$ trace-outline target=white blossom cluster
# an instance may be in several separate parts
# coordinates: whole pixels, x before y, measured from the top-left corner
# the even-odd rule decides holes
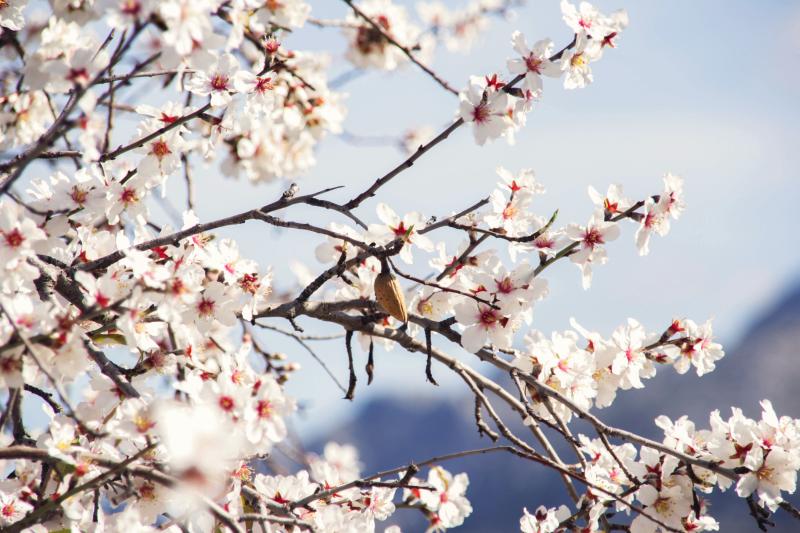
[[[606,48],[615,48],[619,33],[628,26],[628,15],[623,9],[607,16],[586,2],[581,2],[579,9],[566,0],[562,0],[561,7],[564,21],[575,33],[574,42],[557,53],[552,39],[542,39],[529,46],[524,35],[518,31],[512,35],[512,44],[517,57],[509,60],[507,66],[509,71],[515,78],[509,86],[499,78],[498,74],[482,77],[471,76],[468,87],[460,93],[459,117],[471,125],[476,142],[482,146],[486,141],[503,136],[513,145],[515,132],[525,125],[527,113],[531,111],[543,92],[543,77],[562,78],[564,89],[584,88],[593,81],[591,64],[601,58]],[[508,88],[521,80],[521,86],[512,91]]]
[[[635,202],[625,196],[621,185],[587,190],[592,206],[586,224],[560,222],[535,211],[545,189],[530,170],[497,169],[500,180],[487,198],[456,214],[401,213],[379,200],[373,219],[355,210],[378,189],[463,124],[470,125],[478,145],[504,135],[510,142],[543,92],[543,76],[561,78],[566,89],[583,88],[593,81],[591,68],[629,24],[625,11],[604,15],[589,3],[560,2],[563,18],[575,37],[560,50],[548,38],[530,44],[519,31],[511,35],[515,55],[507,63],[512,79],[473,77],[460,95],[426,66],[439,43],[451,50],[467,50],[493,15],[506,15],[510,1],[478,0],[458,10],[432,1],[416,6],[420,22],[390,0],[342,2],[348,13],[335,22],[314,19],[310,5],[300,0],[50,0],[45,19],[29,16],[25,0],[0,1],[0,88],[0,147],[9,158],[0,163],[0,389],[4,403],[0,420],[0,527],[16,531],[252,531],[372,532],[401,508],[422,513],[433,532],[458,527],[472,514],[467,475],[444,470],[441,457],[425,461],[426,477],[413,463],[380,475],[363,474],[354,447],[329,442],[322,456],[299,453],[294,471],[274,462],[275,450],[293,450],[287,423],[297,407],[283,386],[301,367],[262,343],[254,328],[276,329],[259,319],[285,319],[295,332],[277,330],[307,346],[296,318],[315,319],[343,328],[351,375],[349,399],[355,384],[351,338],[355,334],[372,361],[374,345],[428,352],[428,379],[433,356],[464,379],[476,396],[475,414],[481,434],[494,435],[481,416],[485,409],[516,455],[551,466],[585,487],[574,507],[521,509],[521,532],[604,531],[622,514],[632,532],[718,530],[704,495],[731,487],[752,505],[754,516],[784,507],[800,468],[800,421],[777,415],[766,399],[758,422],[736,409],[726,421],[714,410],[708,430],[697,430],[688,418],[655,420],[666,436],[662,444],[603,427],[593,412],[614,403],[620,390],[641,389],[661,365],[703,376],[724,356],[710,324],[679,317],[654,333],[632,318],[605,337],[572,321],[572,330],[545,335],[534,328],[534,307],[551,292],[542,272],[563,258],[578,266],[583,288],[590,288],[595,267],[608,262],[607,245],[619,237],[622,223],[633,223],[638,254],[649,254],[651,235],[665,236],[685,209],[682,177],[666,173],[660,192]],[[357,68],[390,71],[413,63],[461,101],[455,122],[438,137],[414,131],[401,140],[412,156],[349,203],[339,204],[289,188],[278,201],[215,221],[199,221],[189,195],[179,228],[155,224],[150,207],[178,176],[190,186],[192,163],[261,183],[304,175],[314,164],[314,148],[329,134],[341,133],[346,112],[344,95],[328,88],[329,56],[286,47],[294,32],[309,25],[338,27],[346,42],[345,58]],[[216,236],[213,230],[249,221],[324,235],[315,254],[326,270],[303,279],[298,293],[276,290],[271,267],[241,256],[236,240]],[[546,457],[514,435],[485,397],[487,389],[507,403],[536,437],[541,423],[555,429],[573,446],[578,462],[571,466]],[[475,357],[509,373],[520,390],[510,392],[432,347],[432,333],[465,349],[463,362]],[[296,203],[327,210],[348,220],[320,225],[281,218]],[[44,402],[44,426],[31,427],[21,399],[34,395]],[[592,421],[598,436],[573,435],[568,426],[578,416]],[[380,306],[380,282],[402,314]],[[454,231],[467,238],[455,249],[439,230]],[[30,179],[16,181],[32,161]],[[429,274],[404,271],[421,265]]]

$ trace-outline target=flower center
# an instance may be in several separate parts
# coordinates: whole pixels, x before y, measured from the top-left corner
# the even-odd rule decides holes
[[[135,190],[131,188],[125,188],[122,192],[120,196],[120,200],[125,204],[130,204],[135,203],[138,199],[137,195]]]
[[[571,67],[578,68],[585,66],[587,62],[582,52],[574,54],[570,60]]]
[[[587,247],[594,248],[594,246],[605,243],[603,237],[599,230],[595,228],[589,228],[585,233],[583,239],[584,243]]]
[[[492,309],[487,309],[481,312],[480,319],[481,323],[487,326],[493,326],[498,320],[498,316]]]
[[[515,288],[513,282],[509,277],[506,277],[500,281],[496,281],[498,293],[499,292],[506,294],[511,293]]]
[[[151,143],[151,153],[156,156],[159,160],[168,154],[172,153],[168,144],[162,140],[158,140]]]
[[[488,107],[484,104],[480,104],[474,108],[472,113],[473,115],[473,120],[477,123],[481,123],[487,121],[490,115]]]
[[[4,233],[4,238],[7,245],[13,248],[17,248],[21,246],[25,239],[22,233],[15,227],[12,231]]]
[[[228,76],[221,74],[216,74],[211,78],[210,83],[213,90],[220,91],[227,90],[228,86],[229,80]]]
[[[767,481],[771,480],[774,473],[774,468],[768,467],[764,464],[756,471],[756,475],[758,479],[763,481]]]
[[[530,54],[525,60],[526,68],[527,66],[528,71],[538,73],[536,74],[541,74],[541,67],[543,60],[539,58],[532,54]]]
[[[89,74],[85,66],[80,68],[76,68],[70,69],[67,79],[72,82],[77,84],[84,85],[88,82],[89,78]]]
[[[274,86],[272,82],[270,76],[265,78],[257,78],[256,86],[255,87],[255,91],[262,94],[274,89]]]
[[[198,313],[203,316],[209,316],[213,315],[215,304],[213,300],[202,298],[197,306]]]
[[[73,185],[70,195],[71,199],[78,205],[83,205],[88,197],[88,191],[84,189],[77,185]]]
[[[141,3],[137,0],[127,0],[122,3],[121,9],[121,13],[131,16],[137,16],[141,9]]]
[[[666,515],[670,512],[672,505],[670,498],[659,497],[653,504],[653,505],[657,512],[661,515]]]
[[[259,417],[263,419],[267,419],[271,417],[272,413],[272,406],[270,402],[266,400],[262,400],[257,403],[256,409]]]
[[[232,397],[224,395],[219,398],[219,404],[220,408],[227,412],[233,410],[235,403]]]

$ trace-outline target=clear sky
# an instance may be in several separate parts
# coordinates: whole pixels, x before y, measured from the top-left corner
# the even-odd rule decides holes
[[[478,148],[464,127],[384,188],[381,197],[397,209],[442,215],[466,206],[489,193],[496,181],[494,169],[501,164],[514,171],[531,166],[549,193],[533,205],[544,216],[560,208],[559,224],[585,223],[593,208],[585,190],[590,183],[603,192],[612,181],[623,185],[629,197],[638,199],[661,188],[661,176],[669,170],[686,178],[687,211],[666,239],[654,237],[649,257],[639,257],[633,244],[634,224],[623,225],[623,237],[609,247],[610,263],[596,269],[592,290],[582,291],[578,269],[566,261],[546,271],[551,296],[535,308],[535,327],[546,332],[569,327],[569,317],[606,334],[631,315],[655,331],[676,315],[701,320],[714,316],[718,338],[732,346],[748,322],[798,278],[800,218],[796,204],[800,193],[798,142],[800,138],[798,95],[800,47],[800,6],[796,2],[603,0],[597,3],[606,13],[622,6],[629,11],[630,25],[616,50],[607,53],[595,67],[595,83],[585,90],[565,92],[557,82],[546,83],[543,99],[512,147],[501,141]],[[262,335],[264,343],[287,352],[306,368],[288,388],[308,409],[298,426],[306,436],[340,421],[375,394],[401,394],[408,402],[459,392],[464,384],[448,378],[445,369],[433,367],[443,386],[437,389],[423,382],[424,357],[399,351],[376,353],[376,381],[368,390],[362,377],[352,407],[300,347],[276,335]],[[349,93],[346,131],[360,135],[393,135],[413,126],[429,125],[438,130],[452,119],[458,102],[412,66],[397,74],[367,73],[342,88]],[[495,20],[469,55],[454,55],[439,49],[432,66],[455,86],[463,87],[469,75],[505,70],[512,30],[521,29],[531,41],[548,36],[562,45],[572,37],[562,21],[557,0],[528,1],[513,21]],[[329,196],[344,201],[401,160],[401,154],[391,147],[361,147],[331,136],[321,145],[316,169],[300,182],[303,193],[339,184],[347,188]],[[274,267],[278,286],[292,285],[290,259],[299,259],[316,273],[323,268],[312,256],[319,239],[302,233],[278,232],[255,222],[221,232],[238,239],[244,253]],[[274,200],[285,185],[255,186],[227,179],[211,168],[198,170],[198,214],[204,222]],[[347,71],[340,30],[308,28],[286,39],[288,47],[329,51],[334,58],[333,75]],[[318,354],[346,381],[346,357],[342,341],[315,344]],[[344,2],[311,2],[318,18],[342,18],[348,10]],[[176,205],[183,205],[182,180],[174,178],[169,192]],[[376,222],[374,199],[362,205],[358,216]],[[286,217],[295,220],[317,215],[310,209],[293,209]],[[428,271],[424,260],[417,272]],[[480,368],[467,354],[463,359]]]

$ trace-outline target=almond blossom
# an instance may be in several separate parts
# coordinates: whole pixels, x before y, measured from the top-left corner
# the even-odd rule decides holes
[[[426,237],[418,232],[425,226],[424,218],[420,213],[412,212],[401,217],[390,207],[384,203],[380,203],[376,208],[379,218],[383,224],[371,224],[368,231],[372,239],[379,243],[384,244],[399,238],[403,244],[399,257],[409,265],[413,262],[411,247],[412,244],[427,252],[433,251],[433,243]]]
[[[587,289],[591,286],[592,274],[591,264],[605,264],[607,260],[607,255],[603,245],[618,238],[620,231],[616,223],[604,221],[601,214],[595,213],[586,226],[571,225],[566,228],[566,236],[571,240],[578,243],[578,250],[570,256],[570,260],[581,269],[583,289]]]
[[[355,66],[362,68],[375,68],[385,70],[393,70],[408,60],[402,51],[393,46],[381,33],[385,33],[405,46],[412,46],[417,43],[420,32],[414,25],[409,22],[405,8],[394,4],[389,0],[367,0],[359,4],[360,10],[382,29],[380,31],[353,13],[348,14],[348,22],[350,27],[345,27],[345,34],[350,43],[346,56]]]
[[[590,186],[589,223],[563,222],[538,205],[549,177],[526,167],[513,172],[495,163],[497,177],[477,175],[481,196],[423,215],[411,206],[399,213],[386,186],[466,125],[479,145],[503,136],[511,145],[539,107],[546,78],[559,78],[566,89],[588,87],[594,64],[618,46],[629,17],[622,10],[606,15],[588,3],[560,2],[569,36],[562,44],[513,32],[505,71],[470,77],[460,93],[433,69],[433,50],[468,50],[494,17],[513,20],[511,0],[474,0],[461,9],[430,1],[417,6],[418,18],[391,0],[344,2],[335,19],[320,18],[304,0],[41,1],[41,16],[24,9],[26,1],[0,1],[4,65],[0,120],[0,300],[0,471],[0,526],[17,530],[84,531],[376,531],[404,507],[422,514],[433,532],[465,525],[472,514],[468,475],[446,470],[446,461],[495,452],[550,468],[578,482],[566,486],[576,504],[519,508],[513,518],[526,533],[571,529],[588,533],[607,529],[700,531],[720,529],[707,499],[718,490],[745,498],[758,525],[766,514],[790,509],[800,463],[800,420],[779,414],[766,399],[758,420],[736,407],[727,418],[714,409],[705,428],[685,416],[655,418],[662,442],[606,425],[595,413],[655,379],[658,368],[704,375],[714,370],[725,354],[710,324],[681,317],[654,332],[630,318],[606,337],[571,320],[571,330],[542,334],[534,307],[560,288],[544,279],[569,259],[580,268],[584,289],[591,284],[593,265],[608,262],[607,245],[629,226],[640,254],[647,254],[652,234],[665,235],[685,209],[683,178],[669,173],[650,195],[631,200],[616,183],[602,193]],[[482,436],[508,441],[501,446],[440,451],[434,458],[411,454],[386,472],[367,471],[354,445],[332,442],[306,453],[292,428],[299,412],[313,422],[317,412],[305,391],[308,362],[321,365],[327,375],[314,391],[361,399],[364,378],[380,380],[388,350],[395,364],[406,364],[397,350],[425,357],[424,376],[402,375],[402,392],[448,372],[475,396],[464,409]],[[313,184],[302,181],[319,161],[331,163],[339,154],[321,146],[343,130],[348,108],[362,104],[338,88],[355,80],[341,56],[357,68],[426,76],[458,102],[455,117],[438,132],[423,125],[440,119],[416,116],[385,143],[406,152],[405,159],[362,191],[348,180]],[[211,213],[229,207],[221,198],[195,198],[195,192],[220,190],[217,174],[250,181],[252,201],[243,212]],[[314,254],[321,264],[307,266],[275,251],[271,236],[277,226],[303,258]],[[388,277],[399,320],[385,314],[374,292]],[[310,31],[339,38],[311,51],[303,47]],[[255,249],[231,232],[245,222],[258,237]],[[430,468],[424,479],[414,478],[420,467]],[[367,220],[374,201],[378,220]]]
[[[524,37],[521,32],[515,32],[512,36],[513,49],[522,57],[508,61],[508,68],[511,73],[517,75],[524,75],[524,81],[523,88],[537,96],[541,94],[543,86],[541,77],[545,76],[557,78],[561,76],[561,70],[557,64],[549,61],[554,51],[554,43],[549,39],[537,41],[530,49]]]
[[[459,323],[466,327],[461,337],[461,343],[465,350],[474,353],[480,350],[486,344],[487,340],[493,345],[499,348],[507,348],[511,345],[514,323],[498,309],[472,301],[465,301],[454,308],[456,319]]]
[[[479,77],[471,77],[468,87],[459,94],[460,103],[459,114],[464,121],[472,124],[473,134],[476,142],[480,145],[485,144],[487,140],[492,140],[504,135],[513,124],[507,114],[508,102],[508,96],[502,92],[496,92],[488,87],[486,81]]]
[[[187,84],[188,90],[200,96],[210,96],[210,103],[214,108],[230,104],[232,97],[231,93],[237,91],[235,82],[239,69],[239,62],[232,54],[226,53],[218,57],[204,68],[194,74]]]

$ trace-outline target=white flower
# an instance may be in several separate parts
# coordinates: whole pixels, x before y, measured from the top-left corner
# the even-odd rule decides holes
[[[469,482],[467,474],[461,473],[455,476],[441,467],[437,466],[431,469],[428,476],[428,483],[436,490],[426,490],[420,491],[420,498],[424,505],[436,514],[439,523],[442,527],[451,528],[461,525],[472,512],[472,507],[465,495]]]
[[[493,140],[503,135],[514,125],[507,113],[509,97],[506,93],[494,91],[487,87],[486,81],[482,78],[472,76],[468,86],[464,91],[459,93],[460,104],[459,109],[459,115],[465,122],[472,123],[475,141],[480,145],[485,144],[487,140]]]
[[[574,47],[564,52],[561,59],[561,69],[565,74],[563,85],[565,89],[569,89],[584,88],[593,81],[593,76],[589,64],[598,58],[597,48],[591,47],[585,37],[578,36]]]
[[[313,493],[317,487],[317,485],[309,481],[309,476],[307,471],[301,470],[297,474],[289,476],[266,476],[262,474],[257,474],[253,482],[255,488],[268,502],[281,505],[301,499]]]
[[[643,349],[646,344],[647,335],[643,326],[635,320],[629,318],[627,325],[618,327],[612,335],[611,341],[606,348],[606,353],[601,356],[606,360],[610,359],[611,371],[616,375],[621,377],[620,386],[624,389],[645,387],[640,379],[651,377],[656,373],[652,363],[647,358]]]
[[[253,2],[256,5],[261,5],[262,8],[257,11],[256,15],[258,22],[265,21],[278,27],[300,28],[304,25],[311,11],[311,6],[302,0],[281,0],[283,1]]]
[[[499,348],[509,348],[512,342],[513,330],[512,325],[508,317],[504,316],[500,310],[470,299],[466,299],[461,303],[455,306],[454,311],[456,319],[461,325],[466,326],[461,338],[461,343],[465,350],[474,353],[480,350],[485,345],[488,337],[491,344]]]
[[[22,13],[28,2],[28,0],[5,0],[0,8],[0,27],[6,28],[12,31],[20,31],[25,25],[25,20]]]
[[[548,509],[541,505],[533,514],[528,512],[527,508],[522,509],[524,513],[520,520],[520,531],[523,533],[552,533],[559,527],[560,523],[571,515],[569,508],[563,505],[557,509],[553,508]]]
[[[395,239],[401,239],[403,246],[399,255],[405,263],[410,264],[414,261],[411,250],[412,244],[427,252],[433,251],[433,243],[426,237],[419,234],[419,230],[423,229],[425,224],[423,216],[419,213],[415,212],[408,213],[401,218],[391,207],[384,203],[379,203],[376,209],[379,218],[383,224],[371,224],[368,231],[372,239],[381,244],[385,244]]]
[[[0,525],[10,525],[20,520],[31,511],[34,507],[19,497],[23,494],[6,493],[5,491],[0,491]],[[3,18],[0,18],[0,22],[2,22]]]
[[[580,267],[582,275],[583,288],[588,289],[591,284],[592,276],[591,263],[602,264],[607,263],[607,257],[603,245],[619,237],[620,230],[616,223],[604,221],[601,213],[595,213],[585,227],[572,224],[566,228],[566,235],[570,240],[580,243],[578,251],[570,255],[570,260]]]
[[[686,320],[684,324],[687,339],[676,347],[678,352],[673,364],[678,373],[682,374],[687,372],[691,366],[695,367],[698,377],[714,370],[716,361],[725,356],[720,344],[713,342],[712,326],[710,320],[700,326],[691,320]]]
[[[349,42],[346,58],[359,68],[375,68],[385,70],[393,70],[409,60],[405,54],[385,38],[380,31],[357,15],[350,12],[346,20],[351,27],[346,27],[344,32]],[[359,9],[380,27],[383,32],[402,45],[412,47],[417,44],[420,33],[418,28],[409,23],[405,7],[395,5],[389,0],[366,0],[359,3]]]
[[[275,77],[269,74],[259,75],[246,71],[239,71],[235,76],[233,82],[237,91],[247,95],[247,109],[255,113],[266,114],[270,113],[275,107],[276,97]]]
[[[202,96],[210,96],[210,102],[212,106],[216,107],[228,105],[232,98],[232,93],[237,91],[234,82],[239,71],[239,62],[231,53],[224,53],[213,62],[194,74],[186,86],[189,91]]]
[[[191,307],[187,310],[185,315],[187,319],[193,321],[197,328],[202,332],[208,331],[216,320],[226,326],[233,326],[236,321],[237,302],[235,296],[220,282],[210,282]]]
[[[751,471],[741,477],[736,486],[736,491],[739,496],[744,498],[756,491],[760,503],[774,512],[782,501],[781,492],[794,493],[796,489],[797,470],[800,466],[797,459],[779,447],[764,451],[759,447],[757,453],[748,455],[744,465]]]
[[[70,55],[66,61],[54,61],[49,63],[50,65],[48,74],[51,78],[51,82],[47,85],[47,89],[56,92],[66,92],[76,87],[86,87],[108,64],[109,56],[105,49],[99,52],[94,48],[80,48]]]
[[[549,39],[537,41],[530,49],[523,34],[516,30],[512,35],[512,42],[514,49],[521,57],[508,60],[508,70],[515,75],[524,74],[524,80],[523,88],[531,92],[534,98],[538,98],[542,91],[542,75],[550,77],[560,77],[561,73],[560,67],[549,59],[553,54],[554,43]]]
[[[0,269],[14,270],[20,263],[24,263],[26,259],[34,255],[36,243],[44,240],[47,236],[32,219],[28,218],[17,204],[9,201],[0,201]]]
[[[645,485],[640,488],[636,497],[645,507],[647,515],[654,517],[672,528],[682,530],[682,520],[691,510],[692,500],[691,491],[687,492],[680,484],[661,484],[661,491],[650,485]],[[661,530],[660,526],[643,514],[639,514],[633,520],[630,527],[631,533],[654,533]]]

